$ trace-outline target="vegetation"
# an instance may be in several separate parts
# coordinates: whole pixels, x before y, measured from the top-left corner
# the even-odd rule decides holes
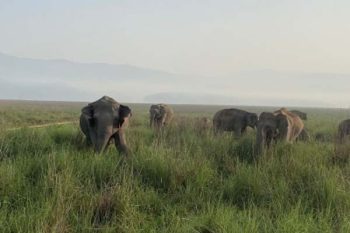
[[[90,148],[85,147],[84,139],[77,124],[34,129],[4,130],[0,133],[0,220],[1,232],[187,232],[213,233],[218,232],[292,232],[350,232],[350,166],[347,159],[350,149],[343,148],[341,155],[335,152],[333,138],[338,122],[346,118],[349,112],[342,110],[309,109],[307,127],[313,138],[310,142],[299,142],[293,145],[279,144],[259,158],[253,158],[254,132],[250,131],[242,138],[236,141],[229,133],[214,137],[211,131],[202,131],[193,124],[194,116],[203,115],[211,117],[218,107],[200,107],[175,106],[174,111],[179,114],[173,125],[160,134],[156,134],[148,127],[147,106],[135,105],[133,117],[127,133],[128,141],[134,157],[127,159],[119,155],[112,145],[104,155],[95,155]],[[76,121],[81,106],[77,104],[64,107],[36,107],[37,111],[32,112],[22,105],[17,109],[1,106],[1,126],[31,125],[29,123],[53,122],[63,116]],[[321,140],[314,139],[317,133],[326,136]],[[12,114],[16,117],[6,117]]]

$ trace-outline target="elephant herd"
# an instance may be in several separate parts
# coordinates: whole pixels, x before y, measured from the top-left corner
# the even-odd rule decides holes
[[[257,130],[256,135],[256,152],[259,153],[266,147],[270,147],[273,141],[285,141],[291,143],[295,141],[304,129],[304,124],[298,113],[306,116],[305,113],[295,111],[293,112],[283,108],[272,113],[270,112],[262,112],[258,118],[257,114],[237,109],[231,109],[224,109],[217,112],[214,116],[213,122],[214,132],[227,131],[233,131],[236,137],[240,137],[246,130],[247,126]]]
[[[233,132],[235,137],[239,137],[246,132],[247,126],[256,129],[256,143],[255,150],[259,155],[265,148],[269,148],[273,142],[282,141],[292,143],[298,139],[304,140],[310,137],[305,129],[303,120],[307,120],[307,114],[296,110],[289,111],[284,107],[274,112],[263,112],[259,115],[242,110],[232,108],[218,111],[214,116],[212,122],[215,135],[225,131]],[[127,155],[130,153],[126,143],[125,134],[125,130],[132,113],[130,108],[117,102],[112,97],[104,96],[98,100],[89,104],[82,109],[80,119],[80,127],[86,138],[87,143],[92,146],[97,153],[104,151],[113,140],[118,151]],[[149,111],[150,121],[150,127],[155,129],[160,130],[171,122],[175,113],[172,108],[165,104],[157,104],[151,106]],[[347,136],[350,135],[350,119],[340,122],[338,129],[338,142],[344,143]],[[210,124],[211,120],[205,117],[200,119],[200,123]]]

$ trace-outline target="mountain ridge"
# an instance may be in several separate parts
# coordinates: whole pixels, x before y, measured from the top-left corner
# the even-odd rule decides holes
[[[26,58],[0,53],[0,99],[26,99],[72,101],[89,101],[105,95],[113,96],[124,102],[160,102],[165,100],[172,103],[205,104],[210,102],[210,104],[261,105],[269,106],[271,102],[281,106],[286,104],[329,107],[330,106],[349,106],[346,100],[350,98],[348,87],[350,83],[350,75],[333,73],[313,73],[294,71],[276,71],[267,69],[255,70],[247,70],[226,75],[213,77],[207,76],[179,74],[125,64],[93,63],[76,62],[65,59],[48,59]]]

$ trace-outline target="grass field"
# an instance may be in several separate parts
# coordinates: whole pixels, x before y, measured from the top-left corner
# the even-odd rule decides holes
[[[176,118],[173,124],[160,135],[156,135],[148,126],[148,105],[136,104],[129,105],[133,110],[133,116],[127,131],[127,139],[133,155],[129,160],[120,155],[112,145],[104,155],[95,155],[90,148],[85,147],[84,140],[77,123],[33,129],[25,126],[64,121],[77,121],[83,103],[0,101],[0,232],[191,232],[209,233],[220,232],[279,232],[284,233],[305,232],[350,232],[350,166],[347,160],[350,155],[350,149],[335,154],[334,137],[338,123],[342,120],[350,117],[350,111],[338,109],[300,109],[309,113],[306,125],[312,137],[311,142],[299,142],[292,145],[278,144],[271,150],[256,160],[252,157],[255,137],[253,130],[237,141],[229,133],[214,137],[211,131],[202,131],[196,127],[193,120],[195,116],[211,116],[223,106],[205,106],[175,105]],[[269,111],[276,108],[240,107],[254,112]],[[24,129],[7,130],[19,126]]]

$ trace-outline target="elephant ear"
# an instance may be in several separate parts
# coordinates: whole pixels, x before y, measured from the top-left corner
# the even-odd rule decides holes
[[[93,106],[89,104],[90,105],[85,106],[82,110],[82,115],[88,119],[90,125],[94,125],[95,122],[93,117],[94,113],[94,111]]]
[[[159,110],[159,106],[157,105],[151,105],[150,110],[150,112],[158,111]]]
[[[250,113],[248,115],[247,113],[246,119],[247,123],[252,126],[256,126],[257,124],[258,118],[256,114]]]
[[[122,105],[120,105],[119,108],[119,115],[118,113],[119,119],[118,126],[124,125],[123,124],[125,120],[125,118],[133,116],[132,115],[131,110],[128,106]]]

